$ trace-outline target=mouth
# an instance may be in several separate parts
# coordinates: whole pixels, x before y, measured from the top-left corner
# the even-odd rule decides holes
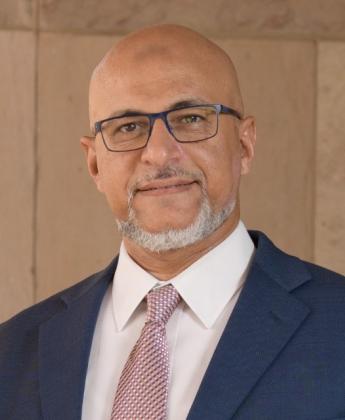
[[[163,180],[158,180],[147,183],[142,185],[137,188],[136,192],[145,195],[157,195],[172,194],[187,191],[191,189],[198,182],[193,180],[169,179]]]

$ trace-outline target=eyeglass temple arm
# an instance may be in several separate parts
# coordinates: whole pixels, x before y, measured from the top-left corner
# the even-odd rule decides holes
[[[239,112],[232,108],[227,107],[223,105],[221,105],[220,109],[220,113],[229,114],[230,114],[241,120],[242,120],[242,116]]]
[[[94,135],[95,133],[95,135],[99,134],[97,133],[101,131],[101,121],[97,121],[97,123],[96,121],[94,125],[95,131]]]

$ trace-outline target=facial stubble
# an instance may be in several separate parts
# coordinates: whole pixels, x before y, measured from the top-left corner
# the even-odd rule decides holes
[[[141,247],[153,252],[159,253],[183,248],[196,243],[206,238],[219,228],[229,217],[235,208],[236,202],[236,198],[231,198],[223,208],[217,212],[212,209],[206,188],[206,182],[202,173],[192,173],[182,169],[169,167],[154,174],[144,178],[147,182],[158,179],[167,179],[170,177],[176,176],[197,182],[200,186],[202,194],[199,211],[193,221],[187,226],[183,228],[168,228],[159,232],[151,232],[144,229],[141,225],[133,205],[133,200],[140,180],[128,190],[128,219],[124,221],[122,220],[116,220],[120,232],[126,237],[134,242]]]

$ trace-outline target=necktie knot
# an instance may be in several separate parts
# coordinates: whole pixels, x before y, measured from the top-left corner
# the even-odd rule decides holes
[[[153,289],[148,293],[147,298],[147,322],[161,322],[166,324],[175,309],[180,301],[180,297],[176,289],[170,284],[169,285]]]

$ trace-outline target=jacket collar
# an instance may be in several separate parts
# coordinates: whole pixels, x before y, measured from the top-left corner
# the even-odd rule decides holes
[[[266,235],[258,231],[249,231],[251,237],[255,245],[256,249],[255,262],[269,277],[280,285],[284,289],[289,292],[300,286],[311,278],[311,275],[302,261],[295,257],[287,254],[283,252],[274,245]]]

